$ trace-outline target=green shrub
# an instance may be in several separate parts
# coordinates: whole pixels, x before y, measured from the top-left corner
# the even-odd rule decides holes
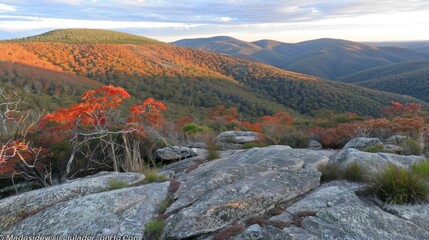
[[[186,133],[190,134],[194,134],[198,132],[202,132],[204,131],[204,127],[202,127],[198,125],[195,123],[189,123],[185,125],[184,124],[183,131]]]
[[[160,235],[161,236],[163,229],[165,225],[165,221],[162,219],[157,218],[150,221],[146,226],[146,238],[149,239],[159,239]]]
[[[402,146],[404,150],[404,154],[407,155],[419,155],[422,153],[422,149],[417,141],[416,141],[412,139],[407,139],[400,145]]]
[[[282,144],[287,145],[293,148],[307,148],[310,141],[310,137],[306,134],[301,131],[297,130],[292,130],[286,133],[285,132],[285,136],[282,140]]]
[[[362,150],[366,152],[375,153],[382,152],[384,148],[384,145],[380,143],[381,144],[377,144],[374,146],[367,146],[367,147]]]
[[[371,184],[374,192],[380,199],[386,202],[394,204],[401,204],[414,203],[424,201],[429,193],[429,185],[426,179],[422,175],[414,173],[414,171],[396,166],[390,166],[382,172],[376,175],[373,180]]]

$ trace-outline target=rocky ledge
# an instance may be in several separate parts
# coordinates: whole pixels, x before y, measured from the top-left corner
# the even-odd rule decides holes
[[[225,152],[220,159],[207,162],[203,159],[204,153],[167,166],[162,174],[182,183],[173,196],[174,200],[162,216],[166,220],[160,239],[338,239],[429,239],[429,204],[424,202],[416,205],[395,206],[381,203],[367,193],[368,187],[364,184],[352,183],[343,180],[320,184],[321,173],[316,169],[319,165],[333,162],[345,166],[353,162],[357,162],[366,166],[370,171],[376,171],[386,165],[394,164],[406,167],[424,158],[415,156],[401,156],[392,154],[368,153],[351,148],[340,151],[293,149],[287,146],[272,146],[268,147]],[[146,225],[153,219],[159,217],[159,208],[168,195],[170,181],[140,185],[134,184],[144,179],[144,175],[135,173],[101,173],[94,176],[76,180],[57,186],[32,191],[0,200],[0,232],[8,234],[71,235],[122,235],[126,234],[145,238]],[[124,188],[112,190],[112,182],[123,182]],[[241,229],[233,234],[227,234],[232,228]]]

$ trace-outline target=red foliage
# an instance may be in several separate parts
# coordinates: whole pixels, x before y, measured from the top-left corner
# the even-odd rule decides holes
[[[389,117],[402,116],[416,116],[420,114],[421,112],[421,108],[422,108],[421,104],[411,103],[403,104],[396,102],[392,101],[391,104],[392,106],[384,110],[385,114]]]
[[[249,122],[241,122],[241,124],[246,130],[251,131],[258,132],[262,132],[262,128],[260,123],[257,123],[253,124]]]
[[[106,124],[106,113],[110,110],[119,106],[124,99],[131,98],[127,91],[120,87],[116,87],[111,85],[104,86],[95,90],[87,90],[82,96],[83,103],[75,104],[68,108],[60,109],[51,114],[47,114],[42,120],[42,127],[47,122],[55,122],[61,124],[61,126],[56,128],[65,130],[74,128],[81,124],[86,125],[98,126]]]
[[[270,126],[270,125],[277,129],[283,129],[289,127],[291,127],[294,121],[294,119],[288,113],[284,112],[278,112],[270,116],[265,116],[261,117],[262,122],[261,120],[260,125],[261,123],[262,127]]]
[[[395,117],[392,121],[390,125],[390,129],[395,132],[413,133],[417,133],[421,130],[422,130],[424,125],[424,121],[423,118],[419,117],[411,118],[407,118]]]
[[[128,120],[128,122],[132,123],[133,122],[143,122],[150,126],[159,126],[163,124],[164,124],[165,120],[161,113],[161,111],[163,111],[167,109],[165,105],[161,102],[156,101],[152,98],[147,98],[149,99],[144,100],[142,104],[131,107],[130,111],[131,115]]]
[[[219,105],[210,109],[209,115],[209,119],[212,120],[219,122],[230,122],[238,119],[240,115],[236,107],[227,108],[227,110],[223,105]]]

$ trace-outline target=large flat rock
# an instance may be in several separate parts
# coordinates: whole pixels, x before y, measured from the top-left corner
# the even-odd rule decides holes
[[[144,237],[145,226],[157,213],[160,203],[167,197],[169,182],[155,183],[146,185],[91,194],[86,196],[67,201],[61,202],[33,213],[20,221],[12,225],[8,230],[4,231],[6,234],[23,235],[56,235],[54,236],[87,235],[93,236],[100,235],[124,235],[140,237]]]
[[[220,159],[203,164],[189,174],[187,181],[182,184],[175,197],[176,201],[168,208],[167,212],[173,214],[169,219],[164,233],[165,237],[172,239],[181,239],[216,231],[232,223],[245,220],[251,217],[260,215],[272,208],[278,203],[287,201],[303,194],[319,186],[320,174],[312,165],[320,161],[325,161],[333,153],[312,151],[302,149],[296,150],[286,146],[273,146],[264,148],[255,148]]]
[[[429,233],[425,226],[406,219],[399,215],[392,214],[383,210],[371,202],[362,200],[356,195],[355,191],[361,189],[362,186],[341,181],[335,181],[320,187],[304,198],[287,209],[287,213],[296,214],[303,212],[314,212],[315,216],[306,216],[302,222],[302,227],[322,239],[352,239],[356,240],[379,239],[390,239],[394,240],[399,239],[429,239]],[[425,213],[421,213],[419,217],[426,217]],[[415,217],[413,219],[424,219]],[[427,219],[422,221],[428,221]]]
[[[101,172],[98,174],[84,178],[69,181],[63,184],[36,190],[9,197],[0,200],[0,232],[4,231],[12,224],[19,220],[24,216],[37,212],[63,202],[69,201],[73,199],[107,190],[112,182],[116,182],[131,183],[138,180],[144,179],[144,175],[136,173]]]

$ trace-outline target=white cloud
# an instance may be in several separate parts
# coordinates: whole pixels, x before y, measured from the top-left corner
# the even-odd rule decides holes
[[[82,0],[50,0],[51,2],[62,3],[72,5],[78,5],[82,3]]]
[[[16,11],[16,7],[14,6],[4,4],[0,3],[0,13],[3,12],[12,12]]]
[[[25,20],[27,19],[32,21],[18,21],[14,20],[10,21],[1,21],[0,17],[0,30],[7,31],[27,30],[48,29],[73,28],[88,28],[111,29],[139,28],[144,28],[148,29],[153,28],[189,28],[194,27],[200,24],[189,24],[173,22],[147,22],[117,21],[86,20],[65,19],[51,18],[32,18],[28,19],[28,17],[22,16],[18,17]]]

